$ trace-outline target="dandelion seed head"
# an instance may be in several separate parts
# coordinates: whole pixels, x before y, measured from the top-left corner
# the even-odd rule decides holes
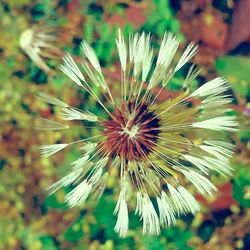
[[[199,205],[192,193],[184,187],[184,178],[194,186],[202,195],[213,195],[217,190],[216,186],[208,179],[212,172],[216,172],[224,176],[231,175],[230,158],[233,154],[233,146],[220,136],[221,131],[232,133],[237,130],[238,124],[237,119],[228,113],[230,103],[232,99],[227,92],[230,87],[224,78],[216,78],[204,84],[196,90],[191,93],[189,86],[200,71],[191,67],[182,85],[186,90],[175,97],[169,97],[159,103],[157,98],[174,74],[197,54],[197,46],[193,43],[189,44],[179,59],[175,59],[180,40],[170,33],[165,34],[156,60],[154,60],[154,50],[151,44],[151,36],[144,33],[140,34],[130,34],[128,45],[120,30],[116,42],[121,65],[120,96],[114,96],[102,73],[100,64],[93,49],[84,41],[81,46],[86,60],[82,62],[83,73],[72,57],[68,53],[64,58],[64,64],[61,68],[82,91],[87,91],[100,106],[105,116],[85,110],[81,110],[45,94],[39,94],[39,98],[47,103],[59,106],[62,122],[80,122],[90,129],[99,130],[97,135],[77,140],[73,142],[48,145],[40,147],[42,157],[49,157],[74,144],[81,144],[81,157],[73,162],[71,172],[51,186],[50,191],[55,193],[60,187],[72,186],[72,191],[66,195],[65,200],[70,207],[79,206],[89,197],[99,197],[103,193],[112,168],[116,168],[117,186],[119,194],[114,214],[118,218],[114,229],[121,237],[125,237],[129,229],[129,213],[132,199],[136,199],[135,211],[143,225],[142,234],[159,235],[161,228],[172,226],[180,215],[190,213],[195,214],[199,209]],[[56,130],[71,129],[70,125],[59,122],[42,119],[38,127],[41,130]],[[100,88],[104,98],[98,97],[92,89],[96,87]],[[23,44],[28,43],[28,38]]]
[[[34,38],[34,31],[32,29],[28,29],[26,30],[22,33],[20,37],[20,42],[19,40],[21,48],[25,49],[31,45]]]
[[[52,28],[47,28],[43,27],[41,28],[30,28],[22,32],[20,36],[19,42],[20,46],[30,58],[36,65],[38,67],[47,73],[51,73],[52,71],[45,62],[43,58],[56,58],[60,57],[62,53],[61,53],[60,49],[59,49],[50,42],[52,42],[58,39],[58,38],[54,29]]]

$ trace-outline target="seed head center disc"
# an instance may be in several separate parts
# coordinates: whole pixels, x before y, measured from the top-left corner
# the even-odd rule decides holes
[[[123,132],[129,136],[129,139],[131,139],[135,138],[137,133],[139,129],[139,126],[137,125],[133,125],[131,129],[128,129],[126,126],[123,131],[125,131]]]
[[[103,152],[110,155],[114,157],[118,156],[122,158],[126,161],[142,160],[147,157],[152,150],[158,140],[159,128],[160,127],[159,122],[160,121],[153,112],[149,110],[149,105],[145,102],[136,105],[135,101],[131,101],[127,102],[123,102],[120,108],[116,107],[114,111],[111,115],[111,119],[103,122],[102,124],[104,128],[103,135],[106,137],[102,143],[103,148]]]

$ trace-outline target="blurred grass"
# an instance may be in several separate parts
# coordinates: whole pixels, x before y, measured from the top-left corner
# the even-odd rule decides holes
[[[249,128],[249,115],[244,115],[250,107],[249,101],[250,97],[249,86],[250,79],[249,66],[249,57],[243,56],[226,55],[213,59],[213,64],[205,65],[205,69],[194,85],[200,84],[215,75],[224,75],[232,85],[235,109],[241,122],[241,130],[231,139],[238,149],[232,163],[235,169],[235,176],[230,180],[213,177],[220,190],[214,199],[201,200],[201,212],[194,217],[189,215],[177,222],[176,226],[163,231],[159,237],[141,236],[141,223],[135,215],[130,214],[130,231],[127,238],[120,240],[113,230],[115,223],[113,212],[116,200],[114,178],[109,180],[108,187],[99,202],[90,200],[79,209],[68,209],[63,202],[64,189],[47,198],[46,187],[66,172],[70,162],[78,156],[78,150],[67,151],[49,159],[41,160],[37,149],[39,145],[63,141],[70,141],[74,138],[89,135],[89,130],[80,128],[65,134],[58,132],[48,133],[35,131],[33,127],[35,119],[40,115],[48,118],[57,115],[58,111],[36,100],[33,95],[40,90],[54,95],[75,106],[91,109],[94,113],[98,113],[99,107],[86,93],[80,92],[58,68],[60,60],[45,60],[55,72],[53,76],[48,76],[38,68],[34,64],[20,49],[18,40],[21,32],[30,27],[51,25],[60,28],[61,34],[57,46],[76,55],[80,55],[79,45],[83,37],[92,44],[103,66],[110,72],[116,72],[117,56],[115,49],[115,37],[118,26],[123,26],[126,36],[133,30],[144,30],[151,33],[157,46],[166,29],[172,31],[185,42],[186,38],[179,28],[183,25],[175,16],[179,10],[172,2],[160,0],[148,1],[98,1],[56,0],[51,1],[9,0],[0,2],[1,30],[0,49],[0,112],[1,116],[0,123],[1,142],[0,149],[0,250],[26,249],[31,250],[84,249],[141,249],[150,250],[167,249],[171,250],[180,249],[248,249],[250,240],[248,220],[250,215],[249,208],[250,189],[249,164],[250,137]],[[170,84],[169,89],[178,91],[187,71],[184,68]],[[109,79],[115,86],[116,80]],[[201,55],[206,58],[206,52]]]

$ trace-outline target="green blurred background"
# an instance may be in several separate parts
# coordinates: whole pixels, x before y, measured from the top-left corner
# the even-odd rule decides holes
[[[161,249],[175,250],[198,249],[213,250],[250,249],[250,173],[249,169],[250,133],[249,127],[250,115],[250,32],[249,27],[250,1],[217,0],[158,0],[146,1],[124,0],[97,1],[85,0],[2,0],[0,4],[0,159],[0,250],[14,250],[101,249],[105,250],[122,249],[156,250]],[[190,41],[196,41],[200,46],[199,54],[192,61],[204,69],[192,86],[198,86],[207,80],[219,75],[225,76],[232,86],[233,103],[232,108],[239,118],[240,128],[236,135],[231,135],[231,139],[237,148],[232,163],[235,172],[232,179],[212,176],[212,180],[219,188],[219,192],[212,198],[196,196],[201,205],[201,210],[197,215],[180,218],[175,226],[165,230],[157,237],[142,236],[141,230],[142,224],[137,217],[130,213],[130,231],[126,239],[119,239],[113,230],[116,218],[112,215],[117,197],[112,190],[117,183],[111,178],[103,197],[97,202],[89,200],[80,208],[68,209],[63,202],[65,189],[48,198],[46,189],[52,182],[60,178],[67,171],[71,161],[79,156],[78,150],[66,151],[48,159],[41,160],[38,150],[39,145],[64,141],[69,142],[83,135],[90,135],[90,131],[82,127],[66,133],[56,132],[36,132],[33,127],[37,116],[52,118],[58,115],[58,110],[42,103],[34,97],[37,90],[52,94],[77,107],[91,108],[93,112],[99,113],[97,104],[86,93],[80,92],[77,88],[59,69],[60,59],[44,59],[52,70],[52,74],[46,74],[29,59],[19,45],[19,38],[24,29],[41,27],[54,27],[58,32],[58,39],[53,44],[62,50],[80,56],[80,42],[84,38],[93,46],[100,60],[109,82],[116,86],[119,75],[115,39],[118,27],[122,27],[126,36],[131,31],[146,31],[151,33],[154,38],[154,43],[158,46],[165,31],[171,31],[182,39],[182,48]],[[183,69],[169,84],[167,92],[175,94],[181,87],[187,69]]]

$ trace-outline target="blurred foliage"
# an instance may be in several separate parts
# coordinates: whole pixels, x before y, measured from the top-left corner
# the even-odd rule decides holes
[[[65,190],[61,190],[52,196],[47,196],[46,189],[50,184],[66,173],[72,160],[77,158],[79,154],[78,149],[67,151],[49,159],[41,160],[37,149],[39,145],[71,140],[91,135],[88,129],[81,127],[67,133],[53,132],[54,133],[38,132],[33,129],[36,118],[40,115],[47,118],[58,116],[58,110],[42,103],[34,98],[36,91],[43,91],[54,95],[75,106],[87,108],[98,114],[100,108],[87,94],[79,91],[64,74],[57,69],[61,60],[45,59],[49,66],[54,70],[54,74],[49,76],[40,70],[19,48],[19,36],[26,28],[49,26],[58,27],[60,34],[56,46],[75,55],[80,56],[80,43],[83,37],[92,44],[111,83],[114,93],[117,79],[117,54],[115,48],[115,39],[118,27],[122,27],[126,36],[133,30],[150,32],[158,45],[165,30],[172,31],[184,41],[189,40],[194,28],[190,29],[188,25],[195,25],[189,20],[194,20],[201,25],[199,13],[205,13],[202,17],[209,22],[215,17],[230,21],[235,1],[206,1],[164,0],[143,1],[121,0],[102,1],[68,0],[45,0],[41,1],[21,0],[3,0],[0,4],[0,29],[1,33],[0,46],[0,112],[1,116],[0,125],[1,140],[0,155],[0,198],[0,250],[12,250],[101,249],[105,250],[120,249],[132,249],[151,250],[166,249],[170,250],[185,249],[250,249],[249,223],[250,189],[249,163],[250,137],[249,127],[250,107],[250,77],[249,68],[250,64],[248,51],[239,49],[229,56],[218,50],[222,46],[214,46],[215,42],[194,34],[192,38],[200,43],[200,53],[195,62],[204,69],[192,86],[199,85],[219,74],[225,76],[232,85],[233,103],[232,107],[237,113],[241,122],[240,132],[231,138],[236,147],[236,153],[232,163],[236,173],[231,180],[219,179],[213,176],[214,180],[219,187],[219,193],[213,198],[202,198],[197,196],[201,204],[201,212],[194,217],[188,216],[177,221],[176,226],[163,231],[159,237],[141,236],[141,223],[134,214],[130,214],[130,231],[126,239],[119,239],[113,230],[115,223],[113,212],[117,198],[115,180],[111,178],[103,197],[98,201],[90,200],[77,209],[68,209],[63,202]],[[175,94],[180,88],[187,71],[185,67],[170,83],[168,87]],[[202,35],[207,25],[200,28]],[[100,95],[99,89],[95,89],[96,95]]]
[[[224,76],[231,83],[233,90],[238,95],[240,95],[246,98],[250,98],[250,90],[249,86],[250,78],[249,70],[250,66],[250,59],[249,57],[237,56],[225,56],[217,59],[215,66],[219,73]],[[238,86],[240,81],[240,87]]]

